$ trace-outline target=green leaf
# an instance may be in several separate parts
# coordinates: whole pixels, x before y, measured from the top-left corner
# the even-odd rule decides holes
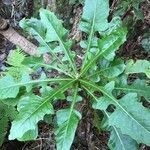
[[[125,69],[125,65],[123,61],[119,60],[114,60],[116,61],[111,62],[109,66],[107,68],[103,68],[100,70],[102,75],[106,77],[111,78],[118,77],[122,72],[123,74],[123,72]]]
[[[17,98],[10,98],[4,99],[0,99],[1,102],[9,106],[16,106],[18,103],[20,99],[20,96],[15,97]],[[24,94],[24,93],[23,92],[23,94]]]
[[[85,3],[84,9],[83,10],[82,21],[80,27],[81,25],[81,30],[86,32],[89,33],[92,29],[94,32],[99,31],[103,31],[107,29],[108,27],[108,21],[107,19],[109,15],[109,1],[107,0],[96,0],[92,1],[90,0],[86,0]],[[89,29],[91,30],[88,30]]]
[[[57,59],[59,63],[63,64],[63,63],[57,55],[53,52],[52,47],[46,40],[46,36],[47,30],[45,26],[43,25],[42,21],[34,18],[30,18],[32,19],[24,19],[19,22],[21,23],[19,23],[22,28],[34,36],[34,37],[39,43],[40,44],[38,49],[39,51],[39,56],[42,52],[42,54],[47,52],[51,52],[49,53],[53,56],[53,60],[55,57],[56,61]]]
[[[137,101],[137,94],[131,93],[133,94],[128,94],[126,95],[120,100],[119,105],[116,109],[114,113],[110,116],[109,124],[121,129],[121,132],[128,135],[134,139],[139,143],[144,143],[148,145],[150,145],[150,124],[150,120],[148,119],[150,116],[150,111],[142,106],[143,105],[138,102]],[[140,116],[139,114],[140,112]]]
[[[36,139],[38,135],[38,127],[36,126],[34,130],[30,130],[25,133],[21,138],[18,138],[19,141],[27,141],[36,140]]]
[[[56,136],[57,150],[69,150],[74,139],[75,133],[75,132],[77,128],[78,123],[81,118],[81,116],[79,112],[73,109],[69,110],[71,109],[66,109],[62,110],[59,110],[57,113],[57,122],[59,127],[56,131]]]
[[[81,118],[81,116],[79,112],[75,110],[74,111],[74,106],[76,102],[77,98],[77,96],[78,88],[76,87],[74,94],[73,100],[71,106],[71,108],[70,109],[66,109],[60,110],[57,112],[57,119],[58,129],[56,131],[56,136],[57,150],[69,150],[73,141],[75,134],[75,132],[77,128],[78,123]]]
[[[103,87],[98,86],[92,83],[82,80],[80,80],[84,85],[90,87],[103,93],[106,97],[110,99],[110,101],[109,105],[113,103],[116,107],[116,109],[110,117],[109,121],[109,125],[114,126],[120,129],[122,133],[128,135],[134,139],[139,143],[144,143],[148,145],[150,145],[150,125],[149,127],[150,121],[149,119],[150,115],[150,111],[142,106],[138,101],[137,96],[138,95],[134,93],[130,93],[126,95],[120,100],[118,101],[111,93],[106,91]],[[140,116],[139,114],[140,112]]]
[[[8,55],[7,62],[8,64],[15,67],[21,67],[22,63],[23,62],[25,58],[25,54],[21,51],[22,50],[18,48],[14,50]]]
[[[138,149],[138,145],[135,140],[134,140],[129,136],[121,133],[120,129],[116,128],[115,126],[111,126],[109,125],[110,113],[109,113],[105,111],[104,112],[105,116],[106,114],[106,119],[104,124],[106,127],[110,132],[110,136],[109,140],[108,145],[111,150],[136,150]]]
[[[122,16],[124,13],[125,15],[125,13],[129,8],[130,6],[132,8],[134,13],[137,18],[142,20],[143,22],[144,17],[142,12],[140,8],[140,3],[144,0],[127,0],[123,1],[119,1],[117,4],[117,7],[116,7],[114,12],[113,15],[118,16]]]
[[[96,75],[100,75],[104,76],[108,78],[113,78],[119,76],[122,72],[123,74],[123,72],[125,69],[125,63],[124,65],[123,61],[116,59],[118,60],[113,60],[115,61],[111,62],[109,66],[102,66],[100,67],[100,71],[98,71],[93,74],[87,77],[95,76]]]
[[[101,97],[96,99],[96,101],[94,101],[92,107],[95,109],[106,110],[110,103],[110,99],[106,96],[105,95]],[[113,91],[115,84],[113,81],[111,82],[106,85],[105,85],[104,89],[110,92],[111,93]],[[88,92],[94,97],[92,93],[90,93],[90,91]],[[113,101],[112,104],[115,104]]]
[[[10,140],[13,140],[17,138],[17,139],[21,139],[24,135],[25,134],[29,131],[36,130],[37,126],[38,125],[36,125],[38,121],[42,120],[45,114],[53,114],[54,112],[53,107],[49,101],[41,98],[37,96],[33,96],[35,97],[27,97],[23,99],[20,103],[24,103],[23,104],[21,108],[19,108],[19,113],[15,120],[12,123],[12,124],[9,137]],[[19,133],[18,131],[19,128]],[[23,140],[25,140],[24,138]],[[37,138],[37,135],[36,136]]]
[[[109,1],[107,0],[97,0],[93,1],[89,0],[86,0],[85,3],[84,9],[83,11],[82,20],[80,25],[80,29],[85,32],[89,34],[87,45],[87,49],[84,61],[82,67],[83,68],[87,60],[88,54],[90,51],[90,49],[92,46],[94,34],[97,31],[103,31],[107,29],[108,27],[108,23],[107,18],[109,14]]]
[[[0,146],[2,145],[9,128],[9,121],[11,121],[16,117],[17,113],[16,109],[14,108],[16,107],[8,106],[6,105],[1,102],[0,103]]]
[[[105,128],[110,131],[111,135],[108,143],[109,148],[113,150],[113,149],[116,150],[128,150],[133,149],[137,150],[138,145],[137,144],[132,138],[128,136],[121,133],[119,129],[114,126],[110,126],[109,124],[110,114],[105,111],[110,103],[109,99],[107,97],[103,97],[99,99],[94,96],[92,92],[85,87],[84,87],[86,90],[92,97],[95,100],[92,106],[93,106],[94,110],[95,109],[105,110],[103,111],[106,116],[103,120],[104,120],[103,123],[103,128]],[[112,91],[114,87],[114,83],[112,82],[108,83],[105,87],[105,90],[108,90],[110,92]]]
[[[115,51],[119,49],[119,48],[126,40],[127,31],[126,27],[121,27],[123,26],[119,27],[109,35],[104,36],[101,40],[100,38],[98,44],[99,49],[98,56],[99,54],[98,59],[101,55],[105,58],[108,59],[107,57],[111,54],[115,52]]]
[[[48,114],[53,114],[54,112],[53,107],[51,103],[55,98],[59,98],[56,96],[60,93],[62,93],[71,86],[74,81],[71,81],[67,83],[62,85],[61,87],[50,92],[49,95],[43,98],[42,98],[38,96],[32,96],[23,98],[19,105],[18,104],[18,108],[19,114],[18,115],[12,123],[12,124],[9,137],[10,140],[16,139],[21,140],[31,140],[31,137],[34,138],[37,136],[37,125],[38,121],[42,120],[45,115]],[[30,136],[26,133],[30,133],[31,134]],[[19,133],[18,131],[19,128]],[[30,139],[27,139],[28,138]]]
[[[76,72],[76,67],[74,62],[73,55],[70,50],[72,45],[72,42],[68,40],[67,42],[64,40],[67,35],[68,31],[64,28],[61,21],[57,19],[58,18],[54,15],[55,14],[47,10],[41,9],[40,10],[40,14],[41,20],[44,25],[47,29],[46,36],[46,42],[51,42],[58,41],[60,45],[59,45],[64,52],[69,61],[74,72]]]
[[[115,87],[116,90],[121,90],[128,93],[136,93],[140,96],[146,97],[144,98],[149,101],[150,101],[150,86],[148,86],[144,80],[140,80],[138,79],[136,80],[135,80],[133,84],[129,85],[120,85]]]
[[[120,28],[113,32],[112,34],[108,35],[107,35],[101,39],[100,38],[98,43],[99,51],[94,55],[92,59],[88,60],[87,64],[84,67],[81,71],[81,75],[82,77],[93,64],[94,63],[99,59],[105,57],[107,60],[107,56],[111,55],[113,53],[117,50],[118,50],[121,45],[126,41],[126,36],[127,32],[126,28],[120,27]]]
[[[32,71],[32,69],[27,66],[24,65],[23,62],[25,58],[25,54],[23,53],[21,49],[18,48],[9,53],[8,57],[7,58],[7,64],[8,64],[10,65],[6,67],[6,76],[7,74],[13,76],[16,81],[19,80],[17,81],[21,80],[22,75],[25,74],[30,74]]]
[[[13,78],[14,77],[12,77],[8,75],[6,76],[1,79],[0,80],[0,98],[2,99],[11,98],[15,98],[19,92],[19,88],[18,84],[16,84]],[[14,86],[15,85],[17,86]]]
[[[146,74],[149,79],[150,77],[150,62],[146,60],[138,60],[135,62],[132,60],[131,60],[127,63],[126,72],[127,74],[136,73],[145,73]]]
[[[62,22],[62,21],[57,18],[54,13],[44,9],[40,9],[40,16],[41,20],[44,25],[44,26],[48,31],[46,33],[46,42],[50,42],[57,41],[63,40],[68,33],[68,31],[63,27]],[[60,41],[63,42],[65,41]]]
[[[46,28],[45,28],[40,20],[33,18],[29,19],[22,19],[19,23],[20,27],[22,28],[31,34],[32,34],[35,39],[40,43],[40,47],[47,48],[47,50],[43,52],[48,52],[50,51],[50,47],[46,44],[45,40],[46,32]]]
[[[2,99],[11,98],[15,98],[19,92],[20,87],[26,86],[27,87],[38,84],[42,83],[55,82],[68,81],[73,80],[71,79],[64,79],[66,78],[62,79],[57,78],[55,79],[56,78],[48,79],[30,80],[22,79],[22,81],[18,82],[14,81],[13,77],[9,75],[6,76],[0,79],[0,98]]]
[[[117,128],[113,127],[111,130],[111,134],[110,132],[111,135],[109,140],[108,145],[111,150],[132,150],[130,149],[134,150],[137,150],[138,148],[138,144],[130,137],[126,135],[121,133],[121,131]]]
[[[66,71],[67,69],[62,68],[65,66],[58,67],[57,64],[52,63],[50,64],[46,64],[43,59],[42,57],[38,58],[33,57],[29,56],[31,57],[26,57],[23,63],[23,64],[32,68],[35,70],[41,67],[43,67],[47,69],[53,69],[59,72],[60,73],[64,73],[64,74],[69,76],[72,77],[69,73],[70,72]]]
[[[118,30],[116,29],[122,26],[122,21],[120,17],[114,17],[109,24],[109,28],[106,30],[102,32],[99,33],[104,36],[104,35],[108,35],[112,33],[113,31]]]

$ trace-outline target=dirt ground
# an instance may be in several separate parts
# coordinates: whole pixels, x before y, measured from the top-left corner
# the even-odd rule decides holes
[[[85,105],[83,108],[84,116],[80,123],[76,133],[76,136],[73,144],[71,149],[74,150],[108,150],[107,144],[109,139],[109,133],[104,131],[99,131],[94,127],[94,123],[93,116],[94,115],[93,111],[91,107]],[[150,3],[146,2],[145,1],[141,7],[144,13],[145,17],[144,22],[140,21],[136,21],[134,28],[135,35],[129,37],[128,39],[121,49],[117,53],[118,57],[122,57],[125,61],[131,58],[136,60],[137,59],[145,59],[150,60],[150,53],[146,52],[143,48],[141,44],[141,41],[144,33],[149,29],[150,25]],[[11,141],[7,141],[7,137],[5,141],[5,142],[1,148],[0,149],[1,150],[55,150],[54,131],[52,126],[42,122],[40,122],[39,125],[39,133],[40,133],[38,138],[36,141],[26,142]],[[5,62],[9,53],[15,46],[0,35],[0,71],[4,71],[5,69],[6,64]],[[33,6],[32,7],[33,4],[31,3],[27,5],[27,9],[25,13],[26,14],[21,14],[17,16],[19,21],[22,17],[31,15],[32,14],[31,10]],[[11,19],[7,16],[8,20],[9,18],[10,24],[14,27],[19,31],[18,26],[18,24],[15,24],[12,19]],[[150,150],[150,147],[146,147],[145,145],[140,145],[140,149],[143,150]],[[66,10],[70,12],[69,13],[67,13],[72,15],[74,7],[68,7],[70,8]],[[57,104],[57,107],[61,108],[62,106],[67,104],[64,101],[63,104]],[[67,22],[70,16],[69,16],[65,18]],[[64,13],[61,9],[61,14]],[[72,25],[70,24],[70,29]]]

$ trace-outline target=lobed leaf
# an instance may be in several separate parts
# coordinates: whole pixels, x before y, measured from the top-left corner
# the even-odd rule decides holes
[[[49,30],[47,30],[47,26],[44,25],[44,23],[46,20],[44,19],[45,21],[43,22],[42,18],[40,19],[42,20],[34,19],[36,18],[33,18],[29,19],[24,19],[20,21],[20,25],[23,29],[27,31],[34,36],[34,37],[39,43],[40,44],[38,50],[39,50],[39,54],[43,53],[50,52],[50,53],[52,56],[52,60],[58,61],[57,62],[57,64],[55,64],[57,67],[59,62],[62,66],[65,71],[65,65],[61,59],[61,58],[58,57],[56,53],[55,55],[54,48],[54,46],[58,44],[53,44],[48,41],[47,39],[47,35],[49,35],[49,38],[51,38],[54,36],[48,33]],[[51,13],[47,10],[40,9],[42,10],[39,11],[43,12],[42,11],[48,14],[49,14],[53,14]],[[52,16],[53,17],[57,19],[56,21],[60,22],[59,21],[56,17],[54,17],[54,13]],[[42,17],[47,17],[46,16],[46,15],[42,15]]]
[[[126,72],[127,74],[136,73],[145,73],[146,74],[149,79],[150,77],[150,62],[146,60],[138,60],[135,62],[132,60],[131,60],[127,63]]]
[[[104,95],[104,96],[101,97],[96,99],[97,100],[93,102],[92,107],[95,109],[105,110],[104,111],[108,108],[109,104],[110,106],[110,98]],[[104,89],[111,93],[112,93],[112,92],[114,88],[115,84],[113,81],[111,82],[106,85],[105,85]],[[92,92],[91,94],[94,98],[96,96],[93,96]],[[111,104],[114,104],[115,105],[114,101],[113,103],[112,101]]]
[[[60,79],[58,78],[54,79],[56,78],[49,79],[45,79],[31,80],[28,78],[24,77],[20,82],[16,82],[12,76],[8,75],[0,79],[0,98],[2,99],[11,98],[15,98],[19,92],[19,90],[20,88],[25,86],[26,87],[28,92],[32,89],[32,85],[35,85],[43,83],[56,82],[67,81],[65,80],[70,81],[73,79],[64,79],[66,78],[62,79],[64,78]]]
[[[32,34],[32,35],[40,44],[40,48],[38,49],[42,49],[44,53],[45,52],[49,52],[51,50],[50,46],[48,46],[45,40],[46,34],[46,29],[40,20],[33,18],[29,19],[22,19],[19,23],[20,27],[23,28],[23,29],[31,34]],[[43,53],[41,52],[39,51],[39,53]]]
[[[133,149],[131,150],[137,150],[138,148],[138,144],[134,141],[136,140],[134,140],[130,137],[126,135],[121,133],[121,131],[117,128],[116,128],[113,126],[111,130],[111,134],[110,132],[111,135],[109,140],[108,145],[111,150],[129,150]]]
[[[72,42],[68,40],[66,43],[65,39],[66,41],[66,37],[68,32],[63,26],[61,21],[57,19],[58,18],[54,15],[55,14],[47,10],[41,9],[40,10],[40,15],[42,23],[43,23],[47,30],[46,35],[46,42],[55,42],[53,41],[59,42],[59,46],[64,52],[68,61],[69,61],[74,72],[75,71],[76,73],[76,67],[74,62],[73,55],[70,50],[72,45]]]
[[[91,66],[92,68],[93,63],[94,63],[99,59],[105,57],[107,60],[107,56],[111,55],[113,53],[117,50],[118,50],[120,46],[124,43],[126,39],[126,35],[127,33],[126,28],[120,27],[122,28],[120,28],[111,34],[109,35],[107,35],[101,39],[100,38],[98,43],[99,51],[95,54],[93,58],[89,60],[88,61],[84,67],[81,71],[81,75],[83,76],[89,69]]]
[[[105,126],[108,126],[106,127],[110,132],[110,137],[108,143],[109,148],[112,150],[136,150],[138,149],[138,145],[136,141],[134,140],[129,136],[121,133],[120,129],[116,128],[115,126],[111,126],[109,125],[110,113],[109,113],[105,111],[104,110],[104,114],[106,114],[107,120],[105,122]]]
[[[104,115],[102,128],[105,128],[110,131],[110,138],[108,144],[109,148],[113,150],[113,149],[116,150],[128,150],[133,149],[133,150],[138,148],[138,146],[136,142],[131,137],[121,133],[120,129],[119,129],[114,126],[109,125],[110,113],[109,114],[106,110],[107,108],[110,104],[110,100],[106,97],[105,96],[99,99],[94,96],[92,92],[85,87],[84,87],[86,90],[92,97],[95,100],[92,106],[93,106],[94,109],[98,109],[103,110]],[[112,82],[110,83],[108,83],[105,87],[105,89],[109,91],[109,92],[113,92],[112,91],[114,87],[114,83]],[[113,102],[112,104],[114,104]],[[106,118],[105,116],[106,114]]]
[[[96,69],[99,71],[97,71],[93,74],[92,74],[87,77],[91,77],[97,75],[104,76],[108,78],[112,78],[117,77],[122,73],[123,73],[123,72],[125,69],[125,63],[124,65],[123,61],[119,60],[115,60],[108,65],[100,66],[99,68],[101,69]]]
[[[57,122],[59,127],[56,131],[56,136],[57,150],[69,150],[74,139],[76,129],[80,119],[81,119],[81,117],[80,113],[72,108],[70,109],[59,110],[57,113]]]
[[[107,68],[102,68],[100,71],[103,76],[110,78],[118,77],[122,72],[123,74],[123,72],[125,69],[125,63],[124,65],[123,61],[119,60],[116,60],[111,63],[110,64]]]
[[[77,96],[78,88],[76,87],[75,89],[73,98],[70,109],[66,109],[60,110],[57,112],[57,119],[58,129],[56,131],[56,138],[57,146],[57,150],[69,150],[73,141],[75,134],[75,132],[77,128],[78,123],[81,118],[81,114],[77,111],[74,108],[74,106],[77,100]]]
[[[31,97],[27,97],[23,99],[23,107],[19,108],[19,113],[15,119],[12,123],[12,124],[9,137],[10,140],[13,140],[17,138],[17,139],[21,139],[26,140],[22,138],[28,131],[35,131],[37,129],[37,125],[36,125],[38,121],[42,120],[45,114],[53,114],[54,112],[53,108],[51,104],[47,99],[45,100],[44,100],[37,96],[33,96]],[[34,139],[38,136],[36,135]],[[28,140],[30,140],[29,138]]]
[[[16,117],[17,113],[16,109],[14,107],[5,105],[4,103],[0,102],[0,148],[3,143],[6,137],[7,132],[9,127],[9,121],[11,121]]]
[[[137,101],[137,94],[132,93],[126,95],[119,101],[119,105],[116,109],[114,113],[110,116],[109,124],[112,125],[117,126],[115,127],[120,128],[122,133],[128,135],[134,139],[139,143],[144,143],[148,145],[150,145],[150,128],[149,123],[150,125],[150,120],[148,119],[150,116],[150,111],[142,106],[143,105],[138,102]],[[140,112],[140,116],[139,114]]]
[[[80,80],[84,85],[90,87],[103,93],[106,97],[110,99],[110,103],[109,104],[107,99],[107,105],[114,104],[116,107],[116,109],[110,117],[109,121],[109,125],[114,126],[120,129],[122,133],[128,135],[134,139],[139,143],[144,143],[148,145],[150,145],[150,128],[149,123],[150,125],[150,120],[148,119],[150,115],[150,111],[142,106],[138,101],[137,96],[138,95],[134,93],[130,93],[126,95],[120,100],[119,101],[109,92],[102,87],[96,85],[92,83],[82,80]],[[102,100],[105,101],[105,100],[106,99]],[[140,116],[139,114],[140,112]]]
[[[120,90],[125,92],[128,93],[136,93],[140,96],[146,97],[144,98],[149,101],[150,101],[150,86],[146,84],[147,83],[143,80],[138,79],[136,80],[135,80],[133,84],[129,85],[120,85],[115,87],[116,90]]]
[[[96,0],[92,1],[90,0],[86,0],[85,3],[85,5],[83,11],[82,19],[80,27],[82,31],[89,33],[90,32],[103,31],[107,29],[108,27],[108,21],[107,19],[109,15],[109,1],[107,0]]]
[[[83,11],[82,20],[80,25],[80,29],[85,32],[89,34],[89,36],[87,42],[87,48],[85,58],[82,67],[83,68],[86,63],[91,48],[94,40],[94,33],[97,31],[103,31],[107,29],[108,27],[108,23],[107,18],[109,14],[109,4],[108,0],[97,0],[93,1],[87,0],[85,2],[84,10]]]
[[[32,96],[24,98],[18,105],[18,109],[19,113],[18,115],[12,123],[12,124],[9,137],[10,140],[16,139],[21,140],[31,140],[31,138],[34,138],[34,140],[37,136],[37,125],[38,121],[42,120],[45,115],[48,114],[53,114],[54,112],[53,107],[51,103],[54,99],[59,97],[57,97],[59,93],[63,93],[66,89],[67,88],[69,88],[74,81],[71,81],[67,83],[61,86],[61,87],[50,92],[49,95],[43,98],[42,98],[38,96]]]

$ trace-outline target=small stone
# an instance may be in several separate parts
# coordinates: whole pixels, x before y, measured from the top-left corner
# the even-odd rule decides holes
[[[0,62],[3,62],[6,58],[6,54],[4,53],[0,55]]]
[[[4,72],[6,70],[6,66],[4,64],[0,63],[0,72]]]

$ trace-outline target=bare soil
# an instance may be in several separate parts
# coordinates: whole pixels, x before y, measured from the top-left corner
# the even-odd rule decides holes
[[[75,139],[71,149],[74,150],[108,150],[108,146],[107,145],[109,138],[109,132],[102,131],[98,131],[98,130],[94,125],[94,120],[93,118],[94,112],[90,106],[84,105],[83,106],[83,118],[81,121],[77,130]],[[145,18],[144,22],[138,21],[135,24],[134,32],[137,33],[133,36],[128,38],[128,39],[121,49],[121,50],[117,52],[118,57],[122,57],[125,60],[131,59],[131,58],[135,60],[138,59],[145,59],[150,60],[150,54],[143,49],[141,45],[141,41],[144,33],[148,30],[150,23],[150,13],[149,11],[150,5],[148,2],[144,2],[142,6],[142,9],[144,13],[145,17]],[[3,150],[55,150],[54,129],[54,127],[45,123],[41,122],[39,124],[39,136],[36,141],[24,142],[12,141],[8,141],[6,137],[5,142],[1,148],[0,149]],[[0,36],[0,71],[4,71],[6,63],[5,63],[7,56],[9,53],[14,47],[14,45],[5,39],[3,38],[5,37]],[[61,103],[56,104],[56,107],[60,109],[61,108],[67,105],[65,101]],[[140,145],[140,149],[143,150],[150,150],[150,147],[144,146],[146,145]],[[31,3],[28,7],[28,8],[33,7]],[[73,11],[70,7],[68,11]],[[62,11],[61,9],[61,13],[63,13]],[[30,14],[32,14],[31,11]],[[80,60],[79,63],[81,63]],[[20,19],[22,18],[21,16]]]

